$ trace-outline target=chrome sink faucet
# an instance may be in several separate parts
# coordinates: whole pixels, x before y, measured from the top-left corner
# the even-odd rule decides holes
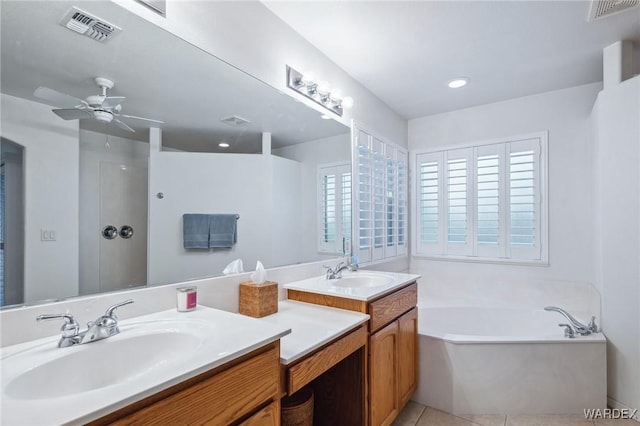
[[[65,320],[65,324],[61,327],[62,335],[58,343],[58,348],[66,347],[75,345],[88,343],[114,336],[120,332],[117,318],[114,313],[117,308],[134,302],[131,298],[125,301],[111,306],[106,310],[105,314],[99,317],[94,321],[87,323],[87,330],[81,332],[79,324],[72,314],[45,314],[37,316],[36,321],[48,320],[61,318]]]
[[[582,323],[566,311],[560,308],[553,306],[548,306],[543,309],[546,311],[550,311],[557,312],[564,316],[568,320],[570,324],[559,324],[559,326],[565,326],[565,336],[570,337],[574,336],[574,332],[583,336],[598,332],[598,328],[595,321],[595,316],[592,316],[590,322],[586,325]]]
[[[342,273],[346,268],[350,271],[358,271],[358,265],[354,263],[345,264],[344,262],[340,262],[333,268],[329,265],[323,265],[323,267],[327,269],[326,274],[326,280],[334,279],[338,279],[342,278]]]

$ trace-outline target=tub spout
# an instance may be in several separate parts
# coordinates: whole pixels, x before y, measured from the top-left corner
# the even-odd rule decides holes
[[[573,327],[576,333],[583,335],[589,335],[598,331],[598,328],[595,322],[595,317],[592,317],[588,325],[583,324],[566,311],[558,307],[552,306],[548,306],[543,309],[546,311],[550,311],[557,312],[564,316],[570,323]]]

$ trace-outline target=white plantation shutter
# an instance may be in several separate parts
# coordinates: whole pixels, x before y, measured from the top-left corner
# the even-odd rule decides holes
[[[408,227],[407,207],[408,201],[408,154],[404,151],[396,150],[397,172],[397,242],[396,255],[400,256],[408,254],[408,239],[407,241]]]
[[[345,253],[348,246],[346,242],[350,241],[351,231],[351,175],[350,164],[343,164],[321,165],[318,169],[318,204],[319,208],[318,251],[328,253]]]
[[[373,242],[372,260],[379,260],[384,258],[385,230],[385,210],[386,206],[385,195],[385,170],[384,145],[380,140],[373,138],[372,144],[373,176],[372,180],[373,184]]]
[[[475,157],[476,169],[476,255],[480,257],[504,257],[505,233],[503,229],[505,222],[505,210],[503,201],[505,197],[504,160],[504,143],[476,147]]]
[[[352,207],[352,177],[350,168],[350,164],[346,164],[340,175],[342,216],[341,228],[344,244],[343,253],[350,253],[351,249]]]
[[[372,181],[373,171],[371,147],[371,137],[362,130],[357,130],[356,147],[355,176],[357,176],[356,210],[357,214],[354,231],[357,239],[354,251],[358,256],[360,262],[372,261],[373,237],[373,197],[372,190],[373,186]]]
[[[441,207],[443,188],[441,184],[443,175],[442,167],[443,161],[443,153],[441,152],[419,154],[417,157],[416,175],[418,180],[417,183],[418,193],[417,200],[418,206],[417,219],[419,232],[416,239],[417,252],[427,254],[443,254],[442,221]]]
[[[539,139],[529,139],[510,143],[508,148],[509,168],[509,242],[508,247],[510,251],[509,257],[517,259],[540,259],[542,255],[541,234],[541,191],[540,187],[541,175],[540,159],[541,145]]]
[[[384,141],[354,126],[355,142],[354,176],[357,176],[357,191],[354,198],[357,206],[357,214],[354,218],[354,232],[358,232],[354,247],[354,254],[358,254],[360,262],[374,261],[408,254],[407,227],[408,161],[407,151],[389,142]]]
[[[472,199],[473,190],[472,186],[473,178],[473,149],[468,149],[449,151],[445,152],[446,162],[446,213],[444,217],[446,224],[446,250],[447,254],[464,255],[472,255],[473,230]]]
[[[514,138],[503,141],[480,144],[463,149],[445,150],[417,153],[415,157],[416,183],[416,235],[414,248],[416,255],[476,259],[534,262],[546,262],[548,250],[546,243],[547,212],[546,189],[546,164],[547,138],[545,132],[534,137]]]

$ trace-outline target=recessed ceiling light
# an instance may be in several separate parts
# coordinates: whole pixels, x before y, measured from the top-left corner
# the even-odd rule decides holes
[[[469,81],[469,79],[465,77],[460,77],[462,78],[457,78],[452,80],[448,82],[448,86],[451,88],[460,88],[466,85]]]
[[[219,147],[224,148],[228,148],[230,146],[229,143],[224,142],[220,142],[218,145]]]
[[[322,114],[321,117],[321,119],[327,120],[331,119],[331,117],[325,114]]]

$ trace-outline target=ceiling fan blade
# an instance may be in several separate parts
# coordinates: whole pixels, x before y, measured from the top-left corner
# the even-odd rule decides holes
[[[113,119],[115,120],[113,120],[117,126],[124,130],[132,132],[136,133],[135,132],[135,130],[129,126],[127,124],[116,118]]]
[[[146,118],[128,115],[120,114],[117,115],[120,117],[131,119],[134,119],[152,122],[162,124],[164,124],[164,121],[157,120]]]
[[[122,103],[126,98],[127,97],[107,97],[103,100],[102,104],[102,108],[114,108]]]
[[[83,107],[86,103],[82,100],[74,97],[70,95],[65,94],[46,87],[38,87],[34,92],[34,96],[41,99],[54,106],[68,108],[76,108]]]
[[[90,118],[92,117],[91,111],[72,108],[68,109],[53,109],[52,111],[57,115],[62,118],[66,120],[70,120]]]

